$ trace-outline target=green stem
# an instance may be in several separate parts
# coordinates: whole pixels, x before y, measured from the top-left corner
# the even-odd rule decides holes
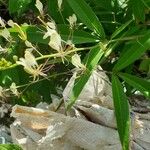
[[[43,56],[36,58],[36,60],[42,60],[42,59],[46,59],[46,58],[52,58],[52,57],[61,57],[64,56],[64,57],[72,53],[77,52],[77,51],[84,51],[84,50],[88,50],[94,47],[88,47],[88,48],[75,48],[75,49],[65,52],[64,51],[60,53],[50,54],[50,55],[43,55]],[[94,46],[95,47],[95,46]]]
[[[89,50],[90,49],[96,47],[96,45],[94,45],[94,46],[82,48],[75,48],[72,50],[64,52],[64,51],[60,53],[57,53],[48,55],[44,55],[36,58],[37,62],[39,60],[42,60],[48,58],[63,57],[64,57],[72,53],[79,51]],[[6,68],[0,68],[0,71],[2,71],[14,68],[18,66],[20,66],[20,64],[16,64],[16,63]]]
[[[48,79],[51,78],[58,76],[65,75],[71,72],[72,71],[66,71],[68,72],[64,72],[57,74],[51,75],[46,78],[43,78],[39,80],[34,81],[30,83],[25,84],[17,86],[17,90],[19,88],[21,88],[32,85],[36,83],[40,82],[44,80],[47,80],[48,77]]]

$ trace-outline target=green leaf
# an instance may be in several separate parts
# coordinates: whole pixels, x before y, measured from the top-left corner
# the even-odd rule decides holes
[[[114,67],[114,70],[118,71],[125,68],[126,67],[142,56],[144,52],[150,48],[150,32],[147,33],[147,34],[138,40],[125,52],[124,53],[119,59],[117,63]]]
[[[112,0],[106,0],[108,1],[104,0],[91,0],[93,1],[89,1],[93,4],[94,2],[94,5],[102,10],[107,10],[107,12],[111,11],[110,12],[114,10],[112,10],[113,8],[113,4]]]
[[[118,73],[119,77],[120,77],[126,82],[130,85],[137,89],[138,90],[142,93],[147,97],[150,98],[150,82],[147,81],[143,79],[126,73]]]
[[[123,88],[117,76],[116,75],[112,75],[112,86],[113,98],[115,110],[116,119],[117,123],[117,127],[118,129],[119,135],[123,150],[129,150],[129,135],[130,131],[129,133],[130,128],[129,123],[130,125],[129,107],[128,101],[123,89]]]
[[[5,85],[6,86],[10,86],[12,82],[15,82],[17,85],[19,82],[19,76],[17,68],[13,68],[12,70],[5,70],[1,72],[0,77],[0,83]]]
[[[75,44],[91,43],[94,43],[99,41],[99,39],[95,36],[94,36],[91,34],[85,31],[81,30],[74,30],[73,35],[71,38],[72,42]],[[58,29],[63,40],[67,41],[68,39],[68,35],[70,35],[70,31],[69,26],[65,25],[58,25]]]
[[[63,1],[62,4],[61,9],[62,7],[61,12],[60,14],[60,11],[58,9],[58,0],[47,0],[47,7],[49,16],[51,16],[56,22],[56,23],[60,24],[64,23],[68,23],[67,19],[65,18],[68,18],[71,14],[72,16],[73,12],[72,8],[71,8],[66,0]]]
[[[18,146],[19,145],[12,144],[0,144],[0,150],[21,150],[23,149]]]
[[[95,14],[92,10],[90,6],[83,0],[67,0],[69,4],[74,11],[82,22],[91,30],[95,32],[103,39],[105,38],[105,35],[104,30],[100,22]]]
[[[67,110],[69,110],[75,102],[79,96],[82,90],[87,82],[91,75],[91,72],[86,72],[82,75],[81,75],[79,79],[75,80],[74,86],[72,90],[70,100],[67,106]]]
[[[95,48],[91,49],[91,50],[87,56],[84,62],[85,62],[86,66],[86,70],[79,78],[75,80],[75,83],[71,93],[70,100],[68,104],[67,109],[71,108],[72,104],[73,105],[80,94],[85,85],[90,77],[90,74],[91,76],[93,70],[96,66],[99,61],[103,55],[104,54],[103,50],[101,50],[99,45],[98,44]]]
[[[33,1],[31,0],[9,0],[9,5],[8,3],[9,6],[8,7],[10,14],[18,13],[18,15],[22,14],[28,7],[28,5]]]
[[[145,7],[143,1],[145,0],[130,0],[129,3],[129,7],[131,8],[136,19],[143,22],[145,21]]]
[[[128,21],[117,29],[112,35],[111,38],[112,40],[114,38],[126,28],[132,21],[133,20],[130,20]]]
[[[149,72],[150,64],[150,58],[145,58],[145,59],[141,61],[139,68],[140,72],[141,71]]]

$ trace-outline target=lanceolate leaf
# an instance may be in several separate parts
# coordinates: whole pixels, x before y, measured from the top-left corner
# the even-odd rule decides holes
[[[122,146],[123,150],[129,150],[129,132],[130,126],[129,128],[130,121],[129,110],[129,106],[127,98],[125,94],[122,86],[117,76],[113,75],[112,76],[112,83],[113,99],[115,108],[115,112],[117,124],[118,131],[119,133],[120,139]]]
[[[90,6],[83,0],[67,0],[69,4],[74,11],[77,15],[80,20],[91,30],[94,31],[103,39],[105,38],[105,34],[102,26],[100,22],[95,14],[92,10]]]
[[[0,150],[21,150],[23,149],[18,146],[19,145],[12,144],[0,144]]]
[[[111,39],[115,38],[115,37],[123,31],[132,21],[133,20],[130,20],[121,26],[112,34]]]
[[[140,39],[135,42],[136,43],[132,45],[132,47],[127,50],[120,58],[114,68],[114,70],[118,71],[125,68],[126,67],[130,64],[134,62],[136,60],[141,57],[144,52],[150,48],[150,32],[147,33],[147,34]]]
[[[126,82],[130,85],[137,89],[138,90],[142,93],[147,97],[150,98],[150,82],[147,81],[143,79],[126,73],[118,73],[119,76]]]
[[[87,71],[82,75],[81,75],[79,79],[75,80],[74,86],[72,90],[70,100],[67,106],[67,110],[70,109],[77,99],[85,85],[90,77],[90,76],[92,72],[87,72]]]
[[[91,74],[93,69],[94,69],[101,58],[104,52],[103,51],[102,49],[101,51],[99,44],[98,46],[92,49],[91,50],[86,58],[85,62],[86,64],[86,68],[87,68],[85,72],[83,72],[85,73],[81,75],[80,78],[76,79],[74,86],[71,93],[70,100],[68,104],[67,109],[68,109],[73,105],[80,94],[85,85],[90,77]]]
[[[129,2],[129,6],[132,10],[135,18],[139,21],[140,21],[144,22],[145,20],[145,8],[144,3],[147,4],[144,2],[143,4],[143,1],[146,1],[144,0],[130,0]]]

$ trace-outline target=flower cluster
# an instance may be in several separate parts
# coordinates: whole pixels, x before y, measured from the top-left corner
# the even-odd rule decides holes
[[[80,56],[78,54],[74,54],[72,57],[72,60],[71,61],[74,66],[78,69],[85,70],[86,69],[85,64],[84,66],[81,62]]]
[[[55,50],[57,50],[59,52],[63,51],[62,41],[61,37],[56,30],[56,27],[54,22],[47,22],[46,24],[46,28],[47,32],[44,34],[43,39],[45,39],[49,37],[50,37],[50,41],[49,41],[48,45]]]
[[[0,31],[0,36],[1,36],[7,40],[9,43],[11,40],[11,36],[9,31],[6,27],[6,25],[3,19],[0,17],[0,27],[4,29]]]
[[[42,72],[43,68],[43,65],[38,65],[34,56],[30,51],[26,50],[25,53],[24,58],[20,58],[19,61],[16,61],[17,64],[24,66],[24,69],[25,71],[33,76],[33,79],[34,81],[40,77],[38,76],[41,76],[45,77],[47,75]]]

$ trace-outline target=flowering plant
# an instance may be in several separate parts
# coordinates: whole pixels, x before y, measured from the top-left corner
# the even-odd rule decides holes
[[[78,75],[75,81],[70,97],[66,106],[66,110],[69,110],[74,104],[91,75],[93,70],[96,69],[97,65],[101,65],[103,69],[108,75],[111,80],[115,110],[117,124],[121,142],[123,149],[129,149],[129,128],[130,118],[128,96],[137,93],[143,94],[145,97],[150,98],[150,62],[149,58],[150,38],[150,32],[148,28],[149,24],[149,9],[150,3],[146,0],[138,1],[128,0],[116,1],[112,0],[106,1],[93,0],[92,2],[89,0],[50,0],[46,1],[34,0],[8,0],[8,12],[12,19],[9,20],[5,15],[0,16],[0,96],[1,100],[29,105],[35,105],[41,101],[46,101],[50,103],[51,99],[50,95],[54,94],[62,96],[60,90],[63,89],[73,71],[77,71]],[[3,5],[7,6],[4,1]]]

